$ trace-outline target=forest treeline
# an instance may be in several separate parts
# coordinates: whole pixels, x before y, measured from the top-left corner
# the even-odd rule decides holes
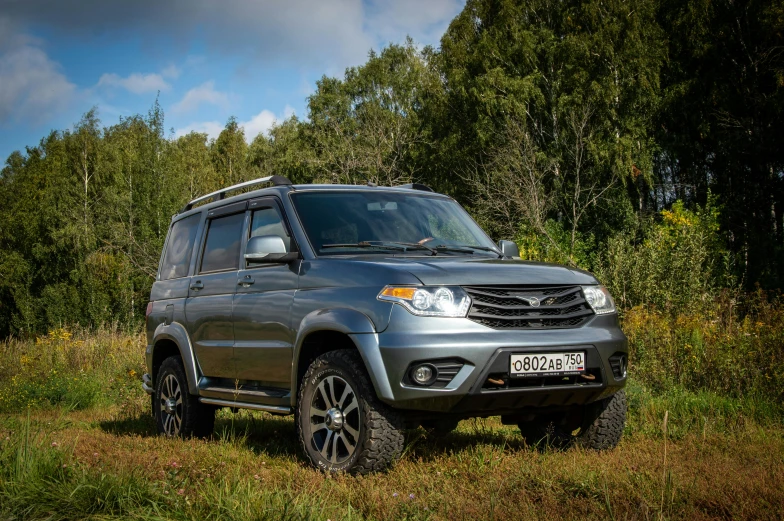
[[[723,287],[780,287],[784,278],[784,4],[773,0],[526,0],[470,0],[444,33],[439,48],[419,48],[412,41],[370,53],[366,64],[346,70],[343,78],[323,77],[308,100],[308,117],[283,120],[266,135],[246,136],[233,117],[214,141],[197,132],[176,138],[165,127],[163,111],[156,101],[149,111],[105,126],[92,109],[72,129],[52,132],[36,145],[8,156],[0,180],[0,336],[34,334],[60,324],[137,324],[141,321],[170,219],[190,198],[227,185],[269,174],[285,175],[296,182],[399,184],[416,180],[459,199],[495,238],[517,239],[524,257],[569,263],[596,271],[612,288],[622,305],[688,306]]]

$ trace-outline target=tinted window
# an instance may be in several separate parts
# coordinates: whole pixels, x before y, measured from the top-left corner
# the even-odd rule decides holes
[[[280,237],[283,241],[288,251],[290,251],[290,239],[287,232],[281,215],[276,205],[272,205],[269,207],[261,208],[253,212],[251,226],[251,237],[272,235]]]
[[[198,226],[202,214],[198,213],[175,222],[171,227],[170,234],[161,268],[160,275],[160,280],[166,280],[184,277],[188,275],[189,264]]]
[[[210,221],[206,239],[200,272],[208,272],[235,269],[239,269],[239,259],[242,231],[245,214],[239,213],[223,217],[216,218]]]

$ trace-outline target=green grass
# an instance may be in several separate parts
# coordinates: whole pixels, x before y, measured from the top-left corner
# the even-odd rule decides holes
[[[420,429],[409,433],[404,457],[390,472],[365,477],[327,476],[308,467],[299,453],[292,420],[261,413],[220,411],[213,440],[171,440],[157,437],[142,392],[125,403],[71,411],[61,407],[0,416],[0,518],[15,519],[243,519],[631,519],[696,519],[719,517],[739,519],[775,519],[784,515],[784,430],[775,417],[760,416],[755,406],[686,391],[655,397],[634,384],[629,389],[632,407],[625,438],[616,450],[598,454],[575,448],[564,451],[543,450],[527,447],[515,428],[501,425],[497,418],[462,421],[457,431],[440,440]],[[668,411],[668,440],[663,439],[663,412]]]
[[[624,439],[616,450],[600,453],[573,448],[564,451],[527,447],[516,428],[502,425],[498,418],[463,420],[456,431],[440,440],[422,429],[409,432],[402,460],[387,473],[361,477],[325,475],[307,466],[296,441],[293,420],[262,413],[220,411],[212,440],[171,440],[156,436],[148,399],[139,386],[143,363],[142,339],[108,331],[73,336],[61,330],[35,342],[13,341],[0,345],[0,520],[103,519],[251,520],[256,519],[472,519],[784,519],[784,414],[781,404],[750,388],[741,392],[700,388],[691,391],[682,383],[650,385],[652,375],[632,372],[627,390],[630,408]],[[652,365],[654,342],[646,332],[646,368],[665,368]]]

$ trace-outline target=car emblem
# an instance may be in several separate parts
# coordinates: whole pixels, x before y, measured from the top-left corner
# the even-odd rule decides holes
[[[540,300],[536,297],[531,297],[519,296],[515,297],[528,303],[531,307],[539,307],[540,305]]]

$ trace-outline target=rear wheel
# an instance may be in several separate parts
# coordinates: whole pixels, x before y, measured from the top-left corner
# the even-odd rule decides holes
[[[153,411],[156,421],[158,433],[170,437],[206,437],[212,434],[214,428],[215,408],[198,402],[198,397],[189,393],[187,381],[182,363],[179,357],[168,357],[162,364],[158,372],[157,381],[153,398]]]
[[[574,416],[557,415],[542,417],[530,422],[524,422],[519,424],[520,431],[527,444],[533,446],[548,446],[558,448],[565,448],[574,442],[588,449],[601,450],[607,450],[616,447],[620,441],[625,426],[627,407],[625,392],[621,390],[607,398],[583,407],[575,421]]]
[[[625,426],[627,409],[627,400],[623,389],[610,397],[590,405],[587,413],[586,422],[577,437],[580,444],[587,448],[598,450],[605,450],[615,448],[620,441]]]
[[[343,471],[360,474],[387,469],[402,453],[404,439],[402,418],[398,413],[378,400],[361,359],[354,350],[337,350],[319,356],[309,367],[300,385],[296,419],[299,440],[306,455],[314,466],[326,471]]]

